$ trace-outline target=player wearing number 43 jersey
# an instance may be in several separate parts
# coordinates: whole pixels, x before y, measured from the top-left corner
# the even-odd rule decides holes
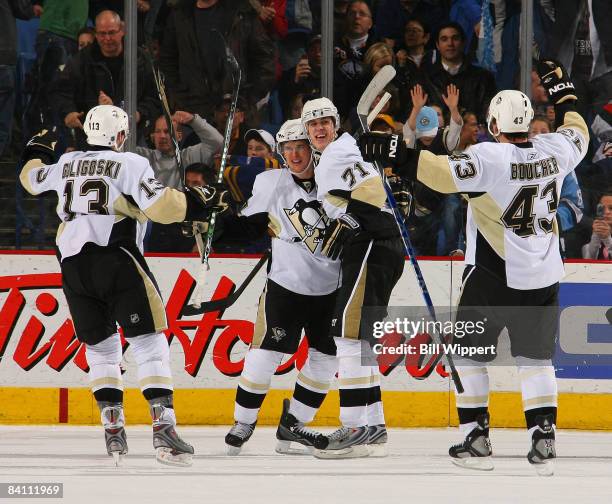
[[[86,345],[90,384],[100,410],[106,437],[107,451],[117,462],[129,451],[124,427],[123,388],[120,365],[122,349],[117,323],[121,328],[137,363],[140,387],[149,404],[153,423],[153,443],[158,461],[170,465],[190,465],[194,448],[178,436],[175,429],[176,419],[173,407],[173,390],[168,343],[162,332],[167,326],[164,305],[155,281],[142,255],[142,225],[149,219],[162,223],[205,219],[209,212],[206,208],[215,195],[197,187],[185,193],[164,186],[156,180],[149,162],[139,155],[120,152],[129,133],[127,115],[118,106],[96,106],[88,112],[84,127],[91,151],[66,153],[56,161],[55,147],[58,141],[52,131],[44,130],[30,140],[23,153],[24,166],[20,176],[21,183],[28,192],[35,195],[50,191],[56,192],[59,200],[57,211],[61,221],[56,240],[61,266],[63,288],[78,339]]]
[[[437,191],[448,193],[463,193],[468,199],[466,267],[458,306],[457,320],[488,321],[482,336],[460,340],[462,345],[481,346],[496,344],[501,330],[506,327],[509,333],[512,355],[518,365],[525,417],[532,443],[527,457],[541,475],[553,474],[552,461],[555,457],[555,428],[557,409],[557,386],[552,361],[557,327],[558,283],[564,273],[559,247],[558,227],[555,218],[561,185],[565,176],[575,168],[587,152],[588,134],[585,122],[575,110],[574,87],[561,65],[553,61],[541,61],[537,71],[555,109],[557,125],[555,133],[539,135],[529,141],[527,135],[533,112],[529,99],[520,91],[501,91],[491,101],[488,114],[488,129],[498,143],[480,143],[455,156],[436,156],[428,152],[408,149],[397,137],[371,134],[361,137],[360,147],[365,159],[392,162],[405,178],[417,179]],[[461,431],[466,435],[464,441],[449,450],[455,464],[476,469],[493,469],[490,457],[488,398],[489,384],[486,363],[491,356],[456,363],[466,393],[456,396]]]

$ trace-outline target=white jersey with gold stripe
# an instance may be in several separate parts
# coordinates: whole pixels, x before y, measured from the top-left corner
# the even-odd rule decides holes
[[[435,190],[448,193],[456,192],[467,193],[469,200],[467,224],[467,237],[466,264],[479,265],[502,277],[509,287],[523,290],[547,287],[559,281],[565,275],[559,249],[559,234],[555,217],[562,183],[566,175],[573,170],[586,153],[588,144],[588,134],[585,123],[576,112],[565,113],[565,124],[554,133],[538,135],[532,141],[518,144],[489,142],[474,145],[462,153],[451,156],[437,156],[425,151],[420,153],[417,176],[419,180]]]
[[[30,160],[23,168],[20,179],[25,189],[34,195],[53,190],[58,196],[57,213],[61,221],[57,234],[56,243],[62,259],[78,254],[87,242],[103,246],[134,241],[142,251],[142,224],[148,219],[163,223],[179,222],[184,220],[187,206],[185,196],[182,192],[165,187],[155,179],[150,163],[141,156],[131,153],[120,153],[109,150],[87,151],[77,151],[62,155],[56,164],[44,165],[37,159]]]
[[[333,261],[321,254],[322,239],[329,220],[317,199],[316,185],[311,181],[297,182],[288,169],[276,169],[263,172],[256,177],[252,194],[245,208],[240,213],[245,217],[267,213],[269,230],[273,236],[271,268],[268,277],[276,283],[293,292],[306,295],[323,295],[331,293],[339,287],[340,261]]]
[[[318,199],[322,202],[324,210],[330,218],[335,219],[346,213],[346,209],[350,199],[358,200],[386,211],[390,211],[387,206],[385,193],[381,178],[375,166],[364,161],[354,138],[349,133],[345,133],[336,140],[327,146],[321,155],[315,171]]]

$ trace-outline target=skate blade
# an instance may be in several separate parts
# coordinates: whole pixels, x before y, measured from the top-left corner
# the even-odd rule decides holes
[[[377,444],[371,444],[367,445],[369,449],[369,456],[377,458],[383,458],[388,456],[387,445],[386,443],[381,443]]]
[[[314,457],[321,459],[336,459],[359,458],[368,457],[370,454],[368,445],[364,444],[337,450],[324,450],[314,449],[313,452]]]
[[[312,455],[314,448],[311,446],[306,446],[301,444],[297,442],[293,442],[294,444],[299,445],[300,448],[291,446],[292,441],[278,440],[275,449],[276,453],[287,455],[298,455],[296,456],[305,455]]]
[[[237,447],[230,445],[226,444],[226,454],[229,456],[235,456],[239,455],[242,449],[242,447]]]
[[[494,466],[490,457],[468,457],[464,458],[451,458],[452,463],[460,467],[472,470],[486,471],[490,471],[494,469]]]
[[[534,468],[536,472],[539,476],[548,477],[554,475],[554,463],[552,460],[548,460],[541,463],[535,464],[531,464]]]
[[[188,453],[173,454],[171,449],[166,447],[160,447],[156,449],[156,460],[160,463],[166,465],[180,467],[190,467],[193,463],[193,455]]]
[[[112,457],[114,463],[116,467],[120,467],[123,463],[124,454],[120,452],[111,452]]]

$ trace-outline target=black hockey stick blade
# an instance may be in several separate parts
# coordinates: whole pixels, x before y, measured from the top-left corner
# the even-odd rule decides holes
[[[181,313],[183,316],[198,315],[206,312],[221,311],[233,305],[262,267],[263,267],[270,257],[270,253],[268,250],[261,258],[242,283],[232,294],[224,298],[201,303],[200,306],[188,305],[184,307]]]

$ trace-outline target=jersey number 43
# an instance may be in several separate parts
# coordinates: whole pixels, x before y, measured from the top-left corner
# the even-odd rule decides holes
[[[529,185],[521,188],[503,214],[501,219],[506,227],[512,229],[514,233],[521,237],[526,237],[538,234],[535,227],[537,215],[534,212],[534,203],[539,191],[539,185]],[[547,199],[547,205],[549,214],[553,214],[553,218],[538,217],[537,222],[538,226],[546,233],[552,232],[554,215],[558,206],[558,197],[556,180],[552,180],[542,189],[539,199]]]

